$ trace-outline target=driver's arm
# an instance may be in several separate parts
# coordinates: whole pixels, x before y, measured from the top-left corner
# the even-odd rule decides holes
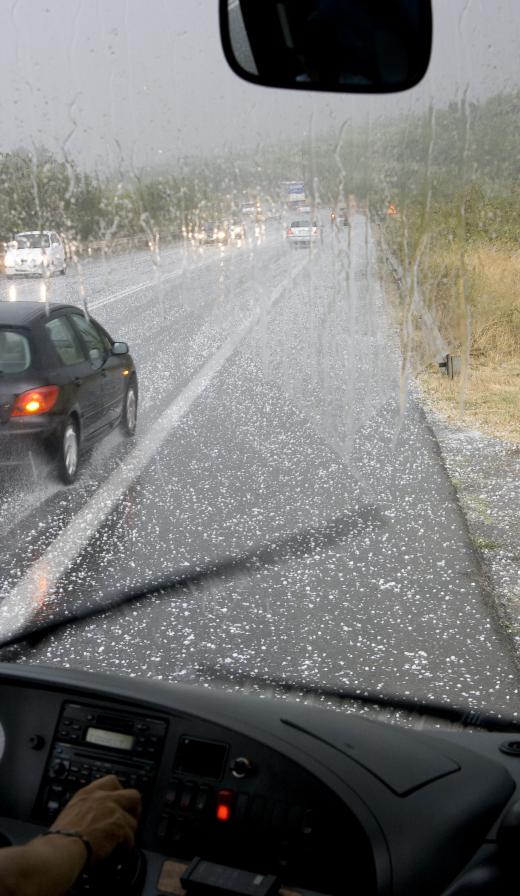
[[[138,791],[122,788],[115,776],[111,774],[79,790],[60,813],[50,829],[64,833],[37,837],[24,845],[0,849],[0,896],[59,896],[65,894],[85,867],[88,859],[94,863],[109,856],[115,847],[123,843],[133,847],[141,805],[141,797]],[[74,832],[81,836],[67,836]]]

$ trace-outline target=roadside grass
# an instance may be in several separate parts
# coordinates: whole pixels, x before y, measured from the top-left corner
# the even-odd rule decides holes
[[[424,371],[418,374],[418,380],[424,395],[440,414],[450,422],[468,425],[485,433],[520,445],[520,361],[493,365],[489,360],[485,363],[478,359],[471,359],[466,384],[459,378],[451,380],[441,374],[437,365],[431,365]]]
[[[472,536],[472,540],[475,545],[479,550],[484,551],[495,551],[499,549],[500,545],[498,542],[475,535],[476,536]]]
[[[426,305],[434,315],[442,334],[453,351],[465,342],[468,323],[470,332],[470,351],[473,359],[488,358],[494,364],[515,359],[520,363],[520,252],[517,246],[470,241],[465,243],[462,250],[456,243],[432,236],[428,247],[422,254],[419,265],[419,281]]]
[[[418,379],[425,395],[443,416],[450,421],[468,424],[490,435],[520,444],[520,251],[515,247],[475,242],[466,244],[463,253],[439,241],[425,255],[421,265],[421,282],[427,307],[431,310],[452,353],[464,356],[469,350],[469,368],[466,376],[450,380],[443,375],[435,363],[418,372]],[[461,311],[461,289],[465,310]]]

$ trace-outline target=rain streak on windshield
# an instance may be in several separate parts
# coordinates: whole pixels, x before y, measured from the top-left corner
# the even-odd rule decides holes
[[[241,81],[228,69],[220,46],[217,3],[193,0],[158,5],[152,16],[141,0],[53,0],[46,5],[18,0],[3,17],[3,127],[0,148],[0,631],[2,638],[153,588],[154,594],[50,634],[15,655],[24,660],[178,681],[275,676],[515,711],[520,703],[518,674],[520,365],[518,127],[520,14],[513,0],[492,4],[434,1],[434,45],[429,73],[411,92],[381,97],[267,90]],[[14,252],[13,238],[21,249],[46,247],[37,259]]]

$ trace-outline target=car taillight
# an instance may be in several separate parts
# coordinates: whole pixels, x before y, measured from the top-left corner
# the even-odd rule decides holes
[[[27,391],[17,396],[11,412],[11,417],[32,416],[50,411],[55,405],[59,395],[59,387],[54,385],[50,385]]]
[[[290,226],[287,230],[287,235],[292,235],[293,231],[291,227]]]

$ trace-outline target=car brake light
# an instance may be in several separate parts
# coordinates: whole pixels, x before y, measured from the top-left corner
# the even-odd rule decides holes
[[[292,235],[293,231],[291,227],[289,227],[287,231],[287,235]]]
[[[42,387],[24,392],[17,397],[11,411],[11,417],[33,416],[39,414],[46,413],[52,409],[56,403],[59,393],[59,387],[55,385]]]

